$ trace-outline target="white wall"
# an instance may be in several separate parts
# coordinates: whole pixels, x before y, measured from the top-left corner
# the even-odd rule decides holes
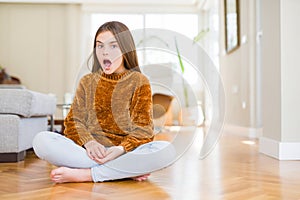
[[[263,78],[262,76],[263,98],[263,108],[264,136],[277,140],[280,140],[281,126],[280,120],[281,116],[281,79],[280,75],[281,71],[280,66],[281,68],[280,43],[281,39],[280,26],[280,0],[263,0],[262,3],[262,26],[263,30],[262,43],[262,70]]]
[[[281,116],[282,124],[282,133],[281,140],[285,142],[300,142],[300,127],[299,123],[300,105],[300,88],[299,90],[300,81],[299,77],[300,73],[300,61],[299,57],[300,39],[299,40],[300,33],[299,18],[300,4],[300,0],[280,0],[281,6],[281,18],[280,22],[281,26],[280,32],[281,30],[281,70],[282,106],[282,118]]]
[[[262,51],[263,55],[263,97],[264,127],[263,136],[279,141],[293,142],[294,141],[300,141],[300,130],[299,121],[300,105],[299,78],[300,70],[299,66],[300,64],[298,52],[299,52],[300,41],[299,37],[300,31],[300,26],[295,26],[298,22],[299,18],[300,2],[296,0],[275,0],[264,0],[262,6],[263,10],[262,14],[263,38],[263,47]]]
[[[299,56],[299,47],[300,43],[299,34],[300,34],[299,19],[300,1],[294,0],[262,0],[262,15],[263,41],[262,45],[263,63],[262,83],[263,87],[263,122],[264,120],[263,134],[260,140],[260,152],[281,160],[300,160],[300,134],[299,117],[300,107],[299,103],[300,99],[300,94],[299,89],[300,81],[299,77],[300,71],[299,67],[300,63]]]
[[[74,84],[74,80],[81,62],[79,57],[80,47],[80,32],[79,28],[80,22],[80,14],[78,5],[50,4],[6,4],[2,3],[0,6],[0,64],[5,67],[8,73],[12,75],[20,78],[22,82],[28,89],[45,93],[53,93],[57,95],[58,103],[62,103],[64,93],[73,90]]]
[[[224,12],[224,1],[220,1],[220,42],[220,70],[225,89],[226,99],[226,123],[237,126],[241,126],[253,128],[260,128],[259,126],[260,122],[256,115],[257,109],[257,99],[256,70],[256,56],[255,58],[256,50],[256,8],[255,1],[241,0],[239,1],[240,19],[240,34],[241,44],[239,48],[229,54],[225,52],[225,31],[224,23],[225,25]]]

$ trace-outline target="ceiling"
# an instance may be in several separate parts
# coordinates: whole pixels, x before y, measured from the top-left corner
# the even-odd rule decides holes
[[[49,4],[81,4],[85,10],[89,11],[98,10],[104,6],[110,7],[111,10],[121,6],[127,7],[136,7],[134,8],[141,12],[146,8],[151,8],[155,7],[155,10],[162,12],[167,12],[168,9],[173,11],[184,12],[194,12],[198,10],[208,10],[212,3],[213,2],[218,0],[0,0],[0,3],[29,3],[44,4],[42,3]]]
[[[146,5],[188,5],[193,6],[191,5],[197,6],[200,2],[202,3],[206,1],[207,0],[0,0],[0,2],[13,3],[76,3],[83,4],[87,3],[100,4],[117,4]]]

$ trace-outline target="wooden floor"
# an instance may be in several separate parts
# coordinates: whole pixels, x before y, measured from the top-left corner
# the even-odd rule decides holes
[[[48,177],[50,171],[53,167],[44,161],[37,159],[33,152],[28,152],[25,161],[17,163],[0,163],[0,200],[13,199],[22,199],[26,200],[41,199],[65,200],[80,199],[94,199],[105,200],[103,199],[124,200],[162,200],[166,199],[187,200],[242,199],[242,200],[249,199],[253,200],[260,199],[264,200],[273,199],[287,199],[289,200],[300,199],[300,161],[279,161],[258,153],[258,147],[257,140],[247,138],[235,133],[224,132],[221,139],[215,149],[206,159],[202,160],[198,159],[203,134],[200,130],[191,148],[174,164],[169,168],[153,173],[147,181],[143,182],[137,182],[130,180],[126,180],[101,183],[81,183],[53,184]]]

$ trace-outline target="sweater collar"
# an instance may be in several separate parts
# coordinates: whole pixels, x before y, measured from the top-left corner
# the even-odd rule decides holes
[[[129,75],[132,71],[131,70],[127,70],[124,72],[120,73],[116,74],[118,73],[108,74],[103,73],[105,72],[100,72],[101,76],[107,79],[113,80],[117,81]]]

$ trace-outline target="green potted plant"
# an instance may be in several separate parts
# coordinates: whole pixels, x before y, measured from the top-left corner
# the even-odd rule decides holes
[[[190,118],[194,118],[195,109],[194,107],[190,107],[189,100],[189,94],[187,84],[182,78],[182,83],[184,102],[184,107],[180,110],[181,114],[179,115],[183,116],[179,120],[182,125],[193,125],[196,123],[191,123],[192,119],[188,119]],[[181,55],[179,46],[177,41],[175,37],[174,39],[175,44],[177,59],[178,57],[178,63],[180,70],[179,70],[182,75],[186,72],[182,56]],[[169,44],[159,37],[160,36],[153,35],[139,41],[136,46],[140,46],[143,43],[147,41],[154,40],[159,42],[163,44],[168,48],[169,48]],[[193,39],[193,44],[194,44],[202,40],[206,35],[209,31],[209,29],[204,29],[198,33]]]
[[[180,68],[181,73],[184,74],[185,70],[185,66],[184,66],[181,54],[179,50],[178,44],[176,38],[175,39],[175,44],[177,56],[178,57],[178,61]],[[209,31],[209,29],[207,29],[200,31],[195,37],[194,36],[193,43],[196,43],[202,40],[206,35]],[[185,82],[183,80],[182,82],[183,86],[183,90],[185,101],[185,107],[189,107],[188,90]]]

